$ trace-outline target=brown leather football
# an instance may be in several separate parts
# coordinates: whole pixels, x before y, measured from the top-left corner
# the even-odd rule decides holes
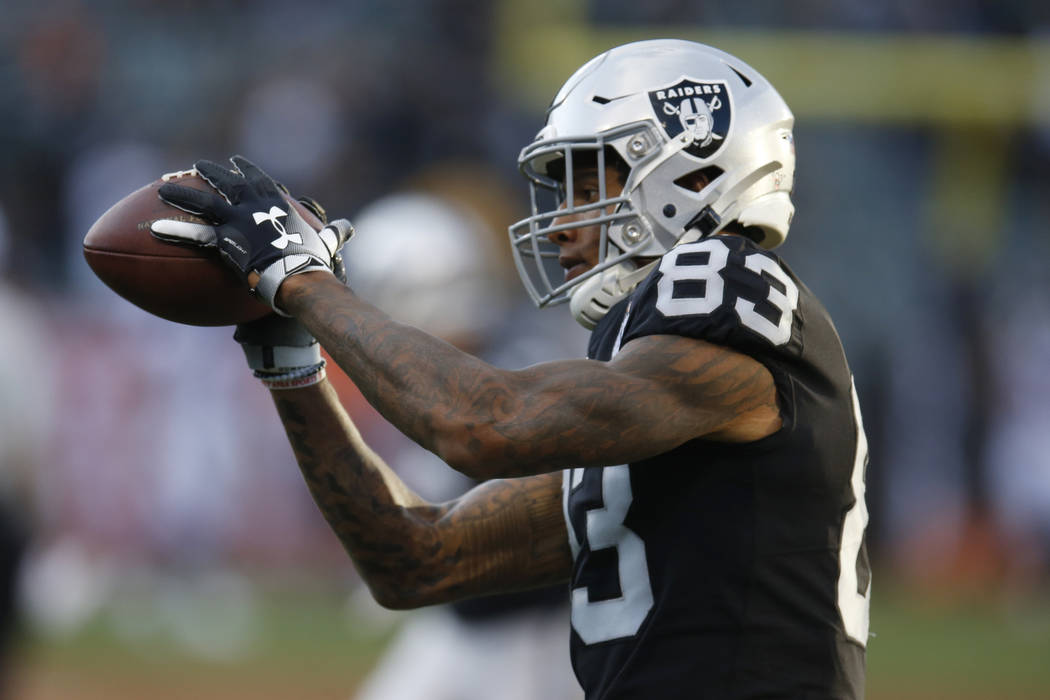
[[[89,229],[83,243],[85,259],[96,275],[116,293],[143,309],[162,318],[181,323],[202,326],[231,325],[257,319],[270,312],[270,307],[253,296],[234,271],[221,261],[216,249],[171,244],[159,240],[150,233],[150,226],[155,220],[169,218],[204,224],[202,219],[175,208],[161,201],[156,191],[165,181],[204,190],[211,186],[193,171],[167,175],[126,196],[104,213]],[[309,224],[319,229],[322,224],[315,215],[299,203],[287,198]]]

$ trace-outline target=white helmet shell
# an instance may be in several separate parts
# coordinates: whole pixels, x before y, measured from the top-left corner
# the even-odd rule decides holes
[[[573,300],[574,316],[588,328],[638,283],[637,269],[681,241],[714,234],[733,221],[767,249],[784,242],[794,210],[791,198],[795,161],[792,113],[778,93],[757,71],[732,55],[699,43],[670,39],[637,42],[612,49],[583,65],[561,88],[548,111],[547,122],[534,141],[522,151],[518,165],[532,184],[532,215],[510,227],[511,244],[525,287],[539,307],[563,302],[578,293],[594,296],[591,300]],[[554,217],[586,212],[602,226],[600,263],[568,284],[552,284],[557,247],[547,236],[573,224],[554,225]],[[571,195],[573,154],[590,153],[601,174],[608,153],[613,152],[628,168],[622,194],[610,196],[603,180],[598,202],[575,207]],[[702,170],[710,182],[698,192],[678,180]],[[553,208],[541,208],[544,191],[555,192]],[[605,282],[585,284],[588,279],[600,275]],[[559,167],[554,173],[549,167],[557,160]],[[582,317],[576,309],[590,309]]]
[[[453,343],[472,341],[482,337],[501,316],[507,301],[494,259],[492,237],[482,220],[465,208],[443,198],[424,192],[402,192],[386,196],[368,205],[354,217],[356,232],[353,255],[345,256],[350,285],[379,308],[400,322],[415,326]]]

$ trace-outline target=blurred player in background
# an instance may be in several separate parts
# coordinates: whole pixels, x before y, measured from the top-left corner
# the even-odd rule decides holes
[[[394,319],[420,329],[499,366],[521,367],[561,353],[557,335],[521,337],[522,323],[508,334],[496,332],[513,307],[502,265],[502,242],[472,210],[443,196],[417,191],[390,195],[366,207],[355,216],[356,256],[347,260],[347,272],[356,289]],[[563,585],[536,590],[457,602],[412,614],[403,624],[374,671],[360,686],[356,700],[488,700],[494,697],[524,700],[556,700],[583,697],[569,664],[567,625],[568,601]],[[362,400],[348,407],[368,444],[391,465],[396,465],[398,476],[422,497],[438,502],[456,499],[476,485],[377,416],[361,415],[372,408]],[[342,396],[355,396],[352,386],[342,387],[338,377],[331,378]],[[476,192],[485,192],[485,183],[477,182]]]
[[[53,358],[39,319],[44,316],[33,300],[8,283],[7,233],[4,212],[0,208],[0,325],[3,329],[4,362],[0,364],[0,697],[8,697],[11,651],[19,628],[18,583],[22,562],[29,544],[33,524],[34,476],[42,464],[53,424],[54,371]]]
[[[285,203],[273,180],[246,159],[234,157],[234,170],[203,160],[196,167],[222,195],[165,185],[160,197],[214,223],[213,228],[167,220],[154,224],[154,234],[176,242],[212,245],[279,314],[237,329],[250,364],[272,393],[308,486],[378,601],[390,607],[408,608],[565,582],[570,585],[572,661],[587,698],[862,698],[871,577],[864,544],[866,444],[852,378],[833,324],[821,303],[771,250],[785,239],[794,210],[791,200],[795,161],[792,114],[775,89],[745,62],[707,46],[670,39],[623,45],[588,62],[567,81],[548,109],[547,123],[518,160],[532,187],[533,215],[511,227],[512,246],[524,284],[541,307],[563,302],[592,333],[587,359],[543,363],[516,371],[501,370],[376,310],[339,280],[339,249],[351,231],[344,220],[315,232],[294,212],[272,211]],[[461,472],[484,483],[452,502],[435,504],[418,497],[363,441],[325,378],[315,335],[374,407],[399,430]]]

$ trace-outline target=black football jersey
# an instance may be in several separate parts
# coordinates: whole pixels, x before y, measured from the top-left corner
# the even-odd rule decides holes
[[[608,362],[630,340],[656,333],[704,339],[752,356],[769,369],[775,381],[783,420],[782,429],[764,439],[742,445],[694,439],[669,452],[628,465],[565,470],[564,503],[574,560],[571,588],[573,666],[590,700],[706,698],[863,698],[870,576],[864,538],[868,515],[863,498],[867,448],[851,376],[838,336],[824,307],[777,256],[738,236],[716,236],[674,247],[628,298],[615,305],[592,332],[588,357]]]

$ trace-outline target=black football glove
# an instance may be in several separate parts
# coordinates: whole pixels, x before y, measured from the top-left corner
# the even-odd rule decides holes
[[[313,336],[297,319],[279,315],[275,313],[250,322],[237,325],[234,338],[241,346],[250,369],[270,389],[299,388],[313,384],[324,378],[323,370],[325,365],[319,344]],[[337,253],[333,259],[333,273],[343,284],[347,282],[345,267],[342,257]],[[300,199],[321,221],[325,221],[324,209],[312,198],[307,203]]]
[[[270,314],[254,321],[238,324],[233,337],[242,346],[248,365],[258,377],[265,379],[269,377],[318,366],[322,361],[320,345],[313,336],[297,319],[275,314]],[[336,254],[333,260],[333,273],[343,284],[347,282],[344,263],[340,255]]]
[[[194,168],[218,193],[203,191],[168,182],[159,188],[159,197],[170,205],[201,217],[215,226],[208,226],[172,220],[158,220],[151,225],[152,234],[164,241],[217,248],[222,258],[246,280],[253,270],[261,276],[254,290],[281,315],[287,315],[275,306],[275,296],[282,282],[292,275],[315,270],[332,271],[340,248],[354,234],[350,222],[342,218],[332,222],[319,231],[314,230],[287,201],[277,183],[258,167],[240,155],[230,159],[236,169],[232,170],[207,160],[198,161]]]

